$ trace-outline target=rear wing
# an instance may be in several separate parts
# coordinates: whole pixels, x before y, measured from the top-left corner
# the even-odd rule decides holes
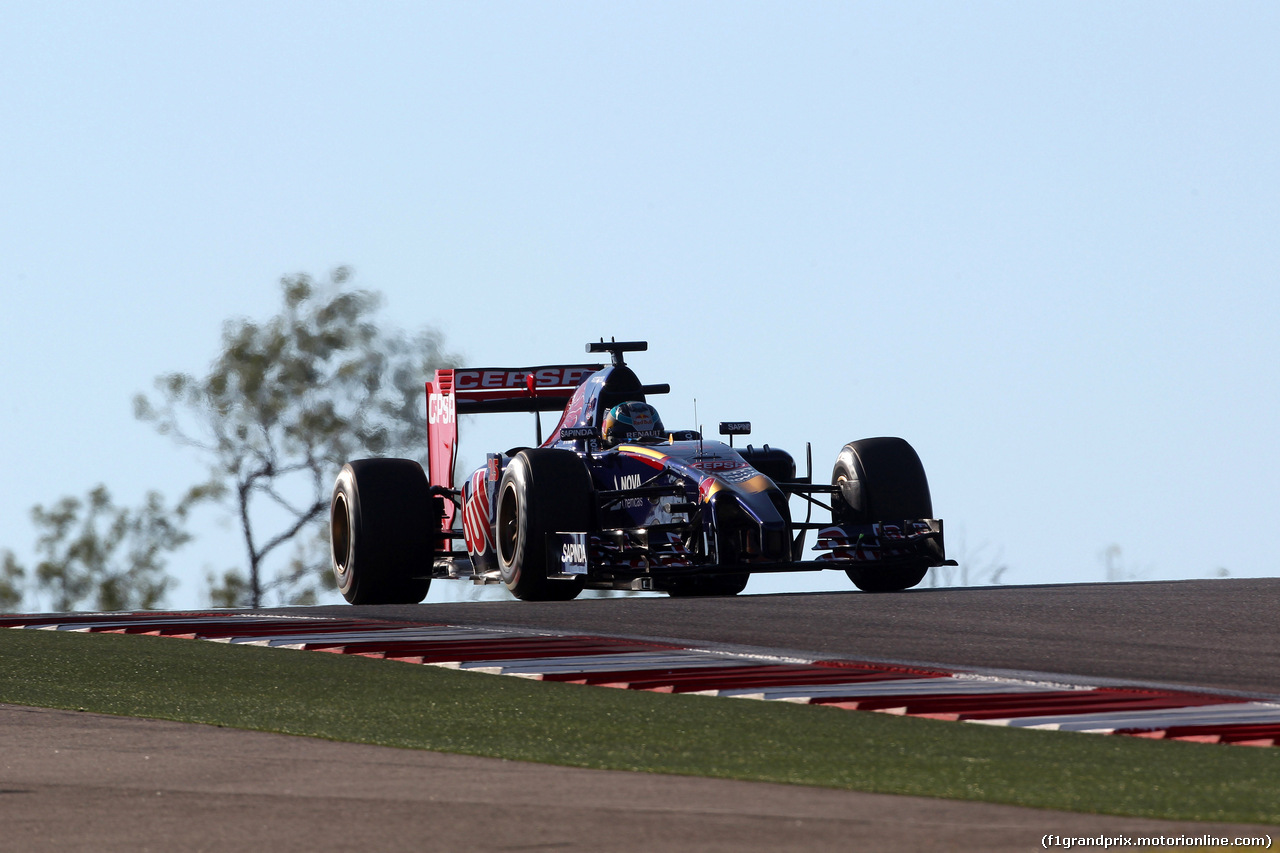
[[[434,382],[426,382],[428,432],[429,476],[431,485],[452,489],[454,465],[456,461],[459,415],[484,413],[561,411],[566,407],[576,388],[594,373],[604,368],[599,363],[518,368],[489,368],[437,369]],[[445,501],[444,530],[451,529],[455,507],[451,501]]]

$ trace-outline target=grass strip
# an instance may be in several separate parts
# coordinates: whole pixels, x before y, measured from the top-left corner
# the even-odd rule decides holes
[[[793,704],[652,693],[539,682],[332,654],[308,653],[141,636],[10,629],[0,631],[0,702],[199,723],[366,743],[574,766],[802,784],[860,791],[940,797],[1097,813],[1189,820],[1280,823],[1280,750],[996,728]]]

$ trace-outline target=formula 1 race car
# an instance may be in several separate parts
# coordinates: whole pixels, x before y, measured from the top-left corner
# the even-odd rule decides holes
[[[611,365],[579,364],[510,369],[440,369],[427,385],[429,478],[415,460],[376,458],[348,462],[337,478],[331,502],[331,551],[338,588],[350,604],[421,602],[434,578],[470,579],[477,583],[501,583],[522,600],[568,600],[585,588],[664,591],[672,596],[733,595],[742,591],[752,573],[840,569],[864,592],[900,591],[919,584],[930,567],[956,564],[945,559],[942,521],[934,519],[928,482],[916,452],[901,438],[871,438],[850,442],[837,455],[831,485],[813,483],[810,452],[801,477],[791,454],[770,445],[734,447],[734,437],[750,434],[749,422],[721,422],[719,432],[730,441],[706,440],[697,430],[667,430],[647,398],[669,392],[669,385],[644,385],[624,361],[624,353],[647,350],[646,342],[600,342],[587,345],[588,353],[610,353]],[[494,453],[456,489],[454,481],[459,414],[537,412],[537,445]],[[541,412],[561,412],[557,425],[542,439]],[[815,559],[802,561],[807,532],[816,530]],[[792,497],[805,506],[805,521],[792,518]],[[828,522],[812,522],[814,507],[831,516]]]

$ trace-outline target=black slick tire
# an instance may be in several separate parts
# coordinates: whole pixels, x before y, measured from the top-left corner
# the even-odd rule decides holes
[[[904,439],[892,437],[860,439],[844,445],[833,468],[832,483],[841,487],[840,493],[833,496],[833,520],[837,523],[865,524],[873,522],[932,518],[932,501],[926,475],[916,452]],[[889,568],[849,568],[846,573],[858,589],[868,592],[888,592],[904,590],[919,584],[927,573],[928,565],[923,564]]]
[[[582,460],[571,451],[555,449],[531,449],[518,452],[506,466],[498,488],[495,528],[495,540],[501,578],[508,589],[518,599],[529,601],[571,600],[583,590],[585,577],[569,580],[548,578],[547,534],[558,532],[581,532],[591,530],[594,500],[594,489],[591,476]]]
[[[420,464],[414,460],[377,458],[352,461],[344,466],[337,479],[330,504],[330,533],[332,566],[339,591],[350,604],[400,604],[420,602],[426,597],[430,584],[436,537],[441,525],[440,507],[430,493],[430,486]]]

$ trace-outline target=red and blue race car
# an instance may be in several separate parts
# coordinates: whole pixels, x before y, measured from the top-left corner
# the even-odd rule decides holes
[[[514,368],[440,369],[427,387],[429,473],[415,460],[376,458],[348,462],[337,478],[331,503],[331,551],[339,591],[352,604],[415,603],[424,599],[433,578],[504,584],[518,599],[567,601],[584,589],[659,590],[674,596],[733,595],[742,591],[752,573],[835,569],[845,571],[859,589],[878,593],[917,586],[930,567],[956,564],[945,558],[942,520],[934,519],[928,482],[916,452],[901,438],[871,438],[850,442],[838,453],[830,484],[813,483],[811,457],[806,449],[806,472],[802,477],[791,454],[773,447],[734,446],[734,437],[749,434],[749,422],[721,422],[719,431],[729,442],[706,439],[696,430],[667,430],[649,398],[669,392],[669,385],[645,385],[625,362],[625,353],[647,350],[647,343],[602,341],[586,346],[589,353],[609,353],[611,363]],[[499,412],[538,412],[536,444],[487,454],[486,464],[455,484],[459,415]],[[555,427],[542,438],[542,412],[560,413]],[[808,533],[816,533],[812,559],[804,560]],[[793,498],[805,515],[802,521],[792,513]],[[813,521],[814,510],[830,520]]]

